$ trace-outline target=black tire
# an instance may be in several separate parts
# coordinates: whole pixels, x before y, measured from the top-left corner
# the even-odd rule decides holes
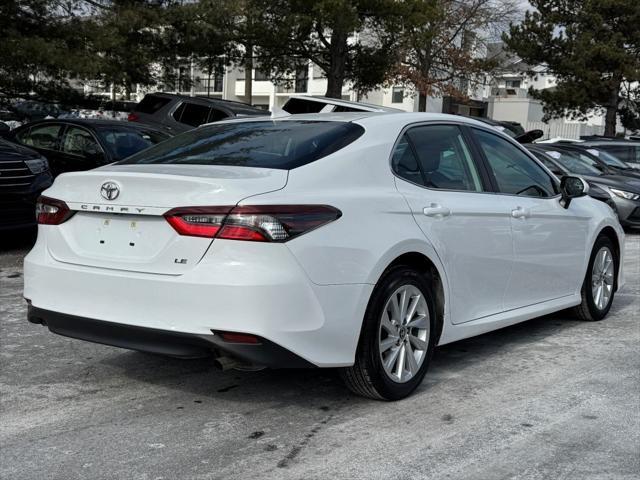
[[[347,387],[353,392],[361,396],[379,400],[399,400],[411,394],[423,380],[434,352],[436,340],[436,321],[431,282],[429,278],[409,267],[400,265],[389,269],[383,276],[374,290],[367,308],[353,366],[341,369],[341,376]],[[383,368],[378,338],[382,314],[387,301],[396,290],[405,285],[411,285],[419,289],[425,299],[428,309],[430,323],[428,345],[425,358],[416,374],[404,383],[399,383],[391,379]]]
[[[581,294],[582,300],[580,305],[574,307],[573,311],[575,316],[579,319],[585,321],[598,321],[604,319],[611,307],[615,294],[615,289],[616,281],[619,269],[619,256],[613,243],[609,237],[601,234],[596,240],[590,257],[588,266],[581,290]],[[612,254],[614,267],[614,285],[607,305],[601,309],[598,308],[594,300],[591,286],[594,264],[595,259],[598,253],[603,247],[607,247]]]

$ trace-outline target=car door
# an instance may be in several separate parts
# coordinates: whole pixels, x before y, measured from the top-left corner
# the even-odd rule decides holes
[[[55,176],[61,172],[61,166],[60,142],[63,129],[63,125],[59,123],[47,123],[41,124],[37,124],[18,132],[15,137],[18,143],[34,149],[44,156],[48,160],[52,174]]]
[[[66,129],[63,134],[60,150],[62,167],[62,172],[79,171],[91,169],[104,164],[106,157],[104,151],[94,135],[88,129],[70,124]]]
[[[502,302],[513,261],[512,243],[509,210],[504,198],[485,191],[489,184],[482,165],[476,161],[463,129],[454,124],[425,124],[408,128],[397,142],[392,159],[392,167],[396,175],[396,187],[405,197],[416,221],[427,238],[433,245],[445,268],[451,296],[451,318],[453,323],[462,323],[503,312]]]
[[[587,243],[588,219],[573,202],[567,210],[559,202],[558,184],[541,166],[520,147],[507,139],[484,129],[472,128],[474,137],[487,165],[493,183],[498,195],[509,202],[515,259],[513,272],[508,283],[504,304],[506,309],[518,308],[575,294],[582,282]]]

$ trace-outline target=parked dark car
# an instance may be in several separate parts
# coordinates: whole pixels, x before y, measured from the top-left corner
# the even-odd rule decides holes
[[[471,116],[467,118],[471,118],[484,123],[494,127],[513,138],[520,136],[526,133],[524,128],[520,123],[512,121],[500,121],[492,119],[485,117],[481,117]]]
[[[169,133],[148,126],[113,120],[79,119],[55,119],[26,124],[10,132],[6,138],[36,150],[48,159],[54,177],[65,172],[91,169],[120,160],[169,138]]]
[[[53,180],[47,161],[37,151],[0,139],[0,231],[32,227],[36,226],[35,209],[36,200],[42,191],[50,186]]]
[[[48,117],[56,117],[63,112],[59,105],[30,100],[24,100],[26,101],[21,101],[13,105],[12,110],[19,118],[21,120],[30,122],[44,119]]]
[[[640,179],[614,174],[604,173],[589,162],[581,152],[566,150],[549,143],[548,145],[525,145],[529,150],[558,177],[570,174],[582,176],[590,185],[590,195],[609,204],[618,215],[621,225],[628,227],[640,227]],[[609,194],[609,199],[603,198],[601,190]]]
[[[270,112],[244,103],[210,98],[184,96],[175,94],[159,93],[147,94],[128,116],[129,122],[137,122],[153,126],[175,134],[187,131],[204,124],[235,117],[260,116],[270,115]]]
[[[640,169],[640,142],[631,140],[617,139],[603,139],[605,138],[597,140],[588,140],[580,143],[581,146],[588,147],[595,147],[613,155],[620,160],[629,164],[634,168]]]
[[[596,168],[598,168],[605,173],[612,173],[640,178],[640,170],[634,168],[627,163],[619,159],[615,156],[599,147],[586,145],[579,143],[560,143],[556,146],[563,149],[580,152],[597,162]]]

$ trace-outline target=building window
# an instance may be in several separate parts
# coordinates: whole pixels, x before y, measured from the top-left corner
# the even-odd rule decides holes
[[[393,87],[392,92],[392,103],[403,103],[404,99],[404,88],[398,87]]]
[[[296,68],[295,75],[295,93],[306,93],[308,89],[308,65],[304,65]]]
[[[213,80],[213,91],[216,92],[223,92],[223,87],[224,71],[225,70],[217,69],[214,75]]]
[[[313,65],[313,79],[325,79],[326,77],[325,73],[324,72],[319,66],[315,65]]]
[[[257,81],[266,81],[270,80],[270,72],[262,69],[258,67],[258,68],[255,69],[254,74],[254,80]]]
[[[521,84],[521,80],[519,79],[517,80],[507,80],[505,86],[508,88],[520,88]]]

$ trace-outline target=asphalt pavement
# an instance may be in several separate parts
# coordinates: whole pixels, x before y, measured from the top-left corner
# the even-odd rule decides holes
[[[5,237],[0,248],[0,479],[130,479],[134,480],[177,479],[555,479],[636,479],[640,477],[640,234],[628,234],[626,245],[626,288],[617,294],[610,315],[600,323],[578,322],[563,312],[438,348],[426,379],[413,396],[395,404],[356,398],[343,387],[334,371],[326,370],[288,370],[248,372],[217,371],[210,360],[176,360],[83,342],[51,334],[45,327],[28,323],[22,292],[22,261],[32,239]]]

